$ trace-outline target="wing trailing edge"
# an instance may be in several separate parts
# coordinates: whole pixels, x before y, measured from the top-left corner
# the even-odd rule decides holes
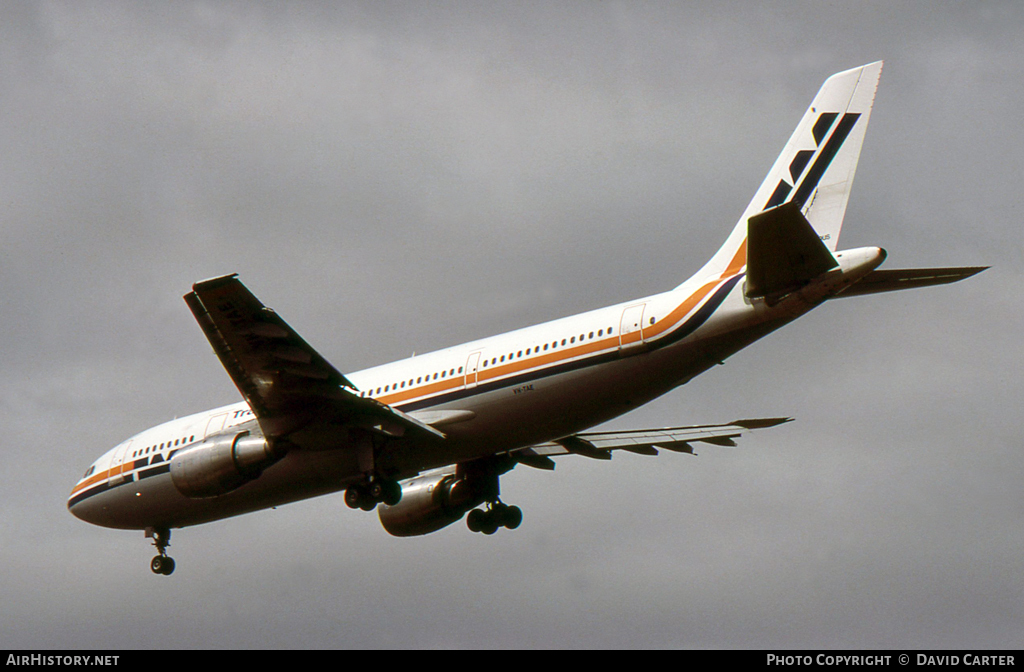
[[[262,430],[268,438],[285,438],[312,447],[330,447],[337,426],[358,427],[400,438],[408,431],[427,434],[443,440],[446,435],[427,423],[371,398],[360,396],[351,382],[314,349],[273,310],[264,306],[238,279],[236,273],[196,283],[184,299],[232,380],[256,416]]]
[[[792,418],[763,418],[738,420],[724,425],[703,425],[656,429],[646,429],[581,433],[511,452],[511,456],[519,463],[536,468],[551,470],[555,468],[551,457],[574,454],[596,459],[607,460],[612,459],[612,451],[621,450],[642,455],[657,456],[660,449],[681,453],[695,454],[693,443],[700,443],[719,446],[736,446],[735,440],[745,431],[773,427],[792,421]]]

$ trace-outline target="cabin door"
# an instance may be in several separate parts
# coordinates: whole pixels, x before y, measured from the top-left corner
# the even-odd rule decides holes
[[[470,353],[465,368],[465,389],[470,389],[476,386],[478,381],[478,371],[480,363],[481,351]]]
[[[644,310],[646,304],[640,304],[628,307],[623,311],[619,331],[620,350],[625,351],[639,346],[643,344],[643,327],[642,329]]]

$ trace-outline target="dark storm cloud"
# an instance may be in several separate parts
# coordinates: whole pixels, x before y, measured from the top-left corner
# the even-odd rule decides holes
[[[0,15],[0,215],[3,223],[0,418],[8,467],[0,478],[0,601],[6,606],[0,639],[18,647],[673,646],[1018,647],[1022,644],[1019,409],[1021,248],[1016,224],[1021,207],[1022,12],[1016,4],[824,3],[31,3],[4,3]],[[151,552],[140,534],[91,528],[67,515],[63,499],[82,469],[109,446],[158,421],[236,400],[237,394],[179,298],[195,280],[234,271],[341,370],[347,371],[670,288],[692,273],[721,243],[825,76],[883,57],[886,62],[843,232],[843,246],[883,245],[891,267],[990,263],[995,268],[957,286],[831,303],[671,394],[615,422],[620,428],[723,421],[743,416],[794,415],[798,422],[747,436],[741,448],[658,458],[618,457],[610,464],[565,459],[554,474],[518,469],[503,480],[503,497],[525,509],[523,528],[490,539],[458,526],[422,540],[397,540],[332,496],[174,533],[175,577],[159,582],[145,567]]]

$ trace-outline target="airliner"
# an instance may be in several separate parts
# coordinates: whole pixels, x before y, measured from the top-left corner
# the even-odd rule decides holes
[[[837,243],[882,67],[880,61],[830,76],[823,84],[763,182],[720,249],[693,277],[665,292],[347,374],[340,373],[273,310],[263,305],[234,274],[197,282],[183,298],[244,401],[162,423],[124,440],[91,464],[69,494],[68,510],[83,521],[110,528],[143,530],[157,550],[150,569],[159,575],[171,575],[176,565],[167,552],[173,530],[340,491],[351,509],[375,510],[387,533],[404,537],[430,534],[464,518],[469,529],[486,535],[521,525],[522,510],[500,500],[500,477],[517,466],[553,470],[557,456],[574,455],[607,461],[617,449],[652,456],[661,450],[693,454],[695,445],[732,446],[742,433],[786,423],[790,418],[743,419],[721,424],[613,431],[592,429],[682,385],[757,340],[829,300],[955,282],[978,273],[987,267],[878,270],[887,253],[879,247],[838,250]]]

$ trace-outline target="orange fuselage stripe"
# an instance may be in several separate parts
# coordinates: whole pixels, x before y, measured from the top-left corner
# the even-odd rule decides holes
[[[674,328],[728,276],[724,274],[721,278],[708,282],[682,302],[663,319],[650,326],[625,335],[602,339],[545,354],[503,364],[484,370],[482,358],[477,369],[477,383],[501,378],[524,371],[538,368],[619,347],[620,342],[628,344],[657,337]],[[465,372],[445,380],[376,397],[382,403],[390,405],[462,388],[466,385],[466,377],[472,373]],[[745,259],[745,240],[729,269],[739,260],[741,268]]]
[[[725,279],[738,273],[746,262],[746,239],[744,239],[726,271],[717,279],[706,283],[683,301],[666,316],[654,324],[622,336],[609,337],[512,362],[484,370],[483,366],[484,358],[479,359],[476,383],[502,378],[523,371],[540,368],[619,347],[620,343],[628,344],[659,337],[675,328]],[[465,371],[445,380],[428,383],[396,393],[387,394],[374,398],[380,402],[389,405],[463,388],[471,372]],[[71,496],[93,485],[124,473],[126,464],[134,464],[134,460],[124,460],[121,464],[95,474],[77,484],[71,492]]]

